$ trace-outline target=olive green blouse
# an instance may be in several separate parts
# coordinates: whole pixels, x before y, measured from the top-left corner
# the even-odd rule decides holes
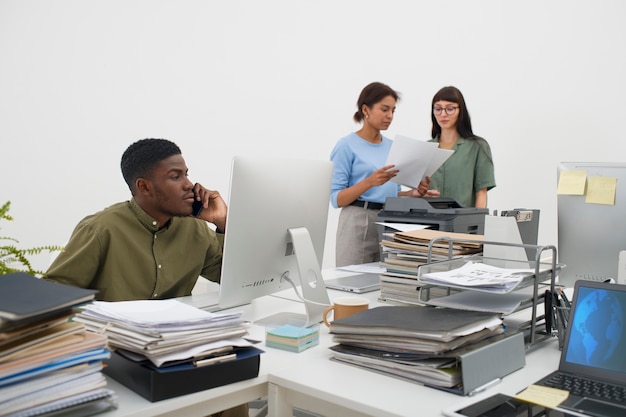
[[[490,148],[486,140],[476,136],[472,138],[459,138],[453,148],[454,152],[446,161],[431,177],[430,188],[439,190],[441,197],[454,198],[462,207],[475,207],[475,193],[484,188],[490,190],[496,186],[493,161]],[[438,137],[429,141],[438,142]]]

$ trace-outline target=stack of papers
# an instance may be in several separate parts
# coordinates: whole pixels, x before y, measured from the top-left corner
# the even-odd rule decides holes
[[[92,299],[95,292],[39,279],[30,275],[18,273],[0,277],[0,416],[34,416],[52,413],[70,413],[80,409],[80,415],[90,415],[117,407],[115,394],[106,387],[106,380],[101,372],[104,360],[110,358],[110,353],[106,348],[107,336],[89,333],[83,324],[71,321],[76,307]]]
[[[439,285],[447,286],[451,288],[470,289],[477,291],[502,294],[511,292],[515,289],[525,280],[534,276],[535,269],[521,269],[503,268],[497,267],[483,263],[479,263],[468,261],[462,267],[447,271],[433,272],[425,273],[419,277],[419,281],[426,284]]]
[[[266,334],[266,346],[294,352],[299,352],[319,344],[319,325],[316,325],[308,327],[301,327],[291,324],[285,324],[281,326],[268,328]]]
[[[414,381],[439,387],[452,388],[461,384],[461,370],[456,359],[458,350],[503,333],[502,318],[497,314],[428,307],[412,306],[383,306],[363,311],[348,317],[333,321],[330,327],[333,340],[339,344],[332,347],[333,354],[332,359]]]
[[[78,322],[83,323],[89,330],[107,335],[111,347],[135,353],[147,358],[157,367],[173,362],[200,360],[214,352],[227,346],[234,347],[246,347],[252,345],[242,337],[247,334],[249,324],[241,318],[241,312],[218,314],[208,312],[173,299],[166,300],[146,300],[115,302],[96,301],[84,308],[74,319]]]
[[[389,153],[386,165],[392,164],[400,171],[391,181],[413,188],[417,188],[422,180],[427,176],[432,176],[437,170],[455,151],[438,148],[438,144],[434,142],[421,141],[400,135],[396,135]]]
[[[456,386],[461,383],[461,373],[454,357],[431,357],[401,352],[392,353],[377,350],[360,348],[343,344],[330,347],[333,352],[333,360],[350,364],[370,370],[402,378],[414,382],[447,388]]]
[[[381,299],[404,304],[422,304],[419,291],[423,284],[418,281],[418,268],[430,262],[466,257],[480,253],[482,249],[480,242],[482,236],[421,228],[412,230],[385,234],[381,240],[382,254],[382,265],[386,270],[381,276]],[[429,298],[445,295],[447,291],[432,288]],[[437,241],[431,245],[429,261],[429,246],[434,239],[443,239],[447,240]],[[472,239],[474,242],[465,242]]]

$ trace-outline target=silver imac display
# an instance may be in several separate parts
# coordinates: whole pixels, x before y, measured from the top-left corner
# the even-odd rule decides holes
[[[247,304],[257,298],[291,288],[304,298],[303,319],[310,323],[322,321],[322,312],[330,302],[321,274],[328,215],[330,190],[333,166],[331,161],[237,156],[233,159],[226,228],[219,305],[224,308]]]
[[[598,162],[594,163],[576,162],[560,162],[557,171],[557,185],[564,171],[585,171],[587,176],[584,195],[568,195],[558,194],[558,243],[557,247],[559,262],[566,265],[559,273],[559,283],[572,287],[578,279],[601,281],[611,278],[618,279],[618,266],[620,251],[626,250],[626,163],[618,163]],[[601,177],[616,178],[616,184],[614,204],[598,204],[587,202],[589,178],[594,176]]]

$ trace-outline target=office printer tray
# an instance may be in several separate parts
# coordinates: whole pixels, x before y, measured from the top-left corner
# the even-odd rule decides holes
[[[257,377],[260,365],[260,355],[263,351],[253,347],[239,349],[236,360],[199,367],[195,367],[190,364],[162,368],[158,368],[146,362],[136,362],[114,351],[103,372],[137,393],[152,402],[200,391],[240,381]]]

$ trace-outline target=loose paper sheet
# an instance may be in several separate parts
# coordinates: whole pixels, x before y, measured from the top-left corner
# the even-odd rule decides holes
[[[486,264],[469,261],[464,265],[454,270],[426,273],[420,277],[420,281],[430,284],[469,289],[494,293],[508,293],[517,287],[524,278],[534,273],[534,270],[529,268],[500,268]]]
[[[414,230],[421,230],[430,227],[429,225],[416,224],[412,223],[403,223],[383,222],[376,222],[376,224],[380,225],[402,232],[406,232]]]
[[[431,176],[445,161],[454,152],[450,150],[439,149],[438,144],[434,142],[429,142],[421,141],[398,135],[394,139],[387,161],[387,165],[392,164],[399,170],[398,174],[391,180],[397,183],[412,188],[417,188],[420,182],[427,176]]]

